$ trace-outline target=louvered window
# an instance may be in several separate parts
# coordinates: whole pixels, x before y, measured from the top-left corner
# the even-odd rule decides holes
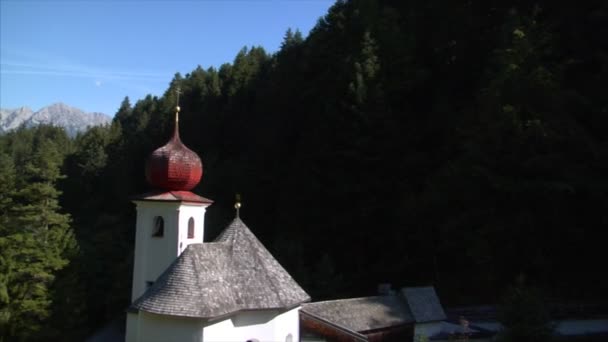
[[[152,234],[153,237],[163,237],[164,235],[164,219],[160,216],[156,216],[154,219],[154,224]]]
[[[193,239],[195,234],[195,225],[194,218],[191,217],[188,222],[188,233],[187,235],[188,239]]]

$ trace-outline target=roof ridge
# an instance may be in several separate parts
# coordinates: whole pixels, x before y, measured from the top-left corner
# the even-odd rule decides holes
[[[312,302],[306,304],[304,305],[317,304],[325,303],[340,302],[356,300],[367,299],[384,298],[388,298],[399,297],[400,299],[404,299],[396,295],[374,295],[372,296],[365,296],[348,298],[334,299]]]
[[[241,226],[248,228],[245,224],[239,217],[235,217],[218,235],[213,241],[214,242],[230,242],[235,239],[233,239],[234,234],[229,234],[232,232],[236,230]]]
[[[268,283],[272,289],[274,294],[281,299],[281,292],[276,279],[269,274],[270,269],[266,265],[267,262],[274,262],[284,270],[284,269],[272,255],[260,240],[255,235],[251,230],[242,220],[238,215],[233,220],[225,230],[231,229],[235,231],[230,237],[231,249],[231,261],[234,260],[234,244],[238,238],[247,239],[249,248],[253,244],[257,245],[257,249],[253,247],[252,251],[253,263],[254,267],[262,269],[261,274],[267,279]],[[261,255],[263,253],[268,255],[265,257]]]
[[[283,267],[272,255],[253,233],[249,230],[254,243],[260,244],[261,251],[257,251],[256,253],[252,253],[255,255],[255,265],[260,267],[264,269],[263,273],[265,277],[268,281],[277,297],[281,299],[281,295],[280,286],[277,285],[277,279],[270,276],[269,271],[262,259],[260,252],[269,254],[271,258],[268,262],[274,262],[286,272],[287,272]]]

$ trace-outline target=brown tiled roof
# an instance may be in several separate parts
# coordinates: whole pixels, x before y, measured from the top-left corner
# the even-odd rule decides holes
[[[310,303],[303,305],[301,311],[307,314],[314,316],[355,332],[362,332],[405,324],[414,322],[414,318],[404,300],[398,296],[374,296],[370,297],[357,298],[334,300]]]
[[[338,326],[346,330],[359,333],[411,323],[420,323],[445,320],[446,316],[433,287],[414,287],[410,288],[403,288],[398,295],[377,296],[326,301],[309,303],[302,306],[301,312]]]

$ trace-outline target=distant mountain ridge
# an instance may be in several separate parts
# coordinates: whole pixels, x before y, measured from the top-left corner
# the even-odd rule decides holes
[[[56,103],[45,107],[35,112],[30,108],[26,106],[15,109],[8,109],[0,108],[0,134],[4,133],[17,128],[23,124],[27,127],[31,127],[42,124],[48,124],[64,128],[69,136],[74,136],[79,132],[85,131],[89,127],[107,124],[111,122],[112,118],[105,114],[96,112],[88,113],[80,109],[61,103]]]

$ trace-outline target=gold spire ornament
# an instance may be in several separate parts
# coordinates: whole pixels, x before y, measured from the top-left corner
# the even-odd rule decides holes
[[[240,216],[240,209],[242,205],[241,204],[241,195],[237,193],[235,197],[236,197],[235,200],[234,208],[236,209],[236,217],[239,218]]]
[[[178,87],[177,86],[176,93],[177,98],[176,102],[176,106],[175,121],[177,124],[179,121],[179,113],[180,111],[179,100],[181,92],[181,89]]]

